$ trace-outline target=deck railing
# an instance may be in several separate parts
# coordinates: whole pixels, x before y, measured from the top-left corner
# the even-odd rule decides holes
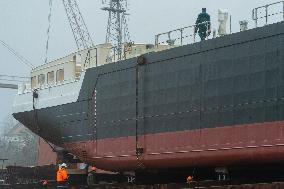
[[[159,45],[161,45],[180,46],[194,43],[200,41],[199,37],[196,37],[195,28],[199,25],[190,25],[192,26],[188,26],[176,29],[166,32],[155,35],[155,44],[158,48]],[[253,9],[252,14],[252,19],[255,23],[255,27],[259,27],[262,22],[264,26],[265,25],[281,21],[284,21],[284,0],[277,2],[258,7]],[[208,40],[211,36],[214,37],[216,36],[216,30],[212,30],[213,35],[207,37]],[[244,20],[239,22],[241,23],[248,22]],[[230,29],[230,33],[234,33],[231,29]],[[280,18],[276,18],[276,16],[280,16]],[[207,29],[209,24],[210,23],[207,23]],[[241,31],[241,29],[237,31],[237,32]],[[230,24],[230,28],[231,28],[231,23]],[[200,23],[203,24],[205,23]],[[230,21],[231,22],[231,18]]]
[[[198,27],[200,25],[206,25],[207,29],[208,32],[209,30],[209,28],[210,22],[205,22],[195,25],[188,26],[180,28],[166,32],[158,34],[155,37],[155,45],[157,46],[161,45],[180,46],[187,44],[193,43],[197,42],[196,33],[196,27]],[[205,38],[208,39],[208,36]]]
[[[269,24],[269,18],[273,16],[279,15],[283,17],[280,19],[284,20],[284,1],[280,1],[278,2],[273,3],[258,7],[253,9],[252,14],[252,19],[253,19],[255,23],[255,27],[258,27],[259,21],[264,19],[265,25]]]

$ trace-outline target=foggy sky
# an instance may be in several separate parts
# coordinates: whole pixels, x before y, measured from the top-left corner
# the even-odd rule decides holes
[[[154,38],[155,34],[174,29],[179,27],[191,25],[195,23],[196,18],[202,7],[206,7],[208,12],[211,16],[214,28],[217,28],[217,16],[218,8],[227,9],[232,16],[232,27],[234,32],[240,28],[238,22],[245,19],[249,21],[250,29],[253,25],[251,18],[251,12],[253,8],[277,1],[278,0],[129,0],[129,6],[130,12],[129,29],[132,40],[139,43],[154,43]],[[45,56],[46,31],[48,26],[47,20],[49,9],[49,0],[0,0],[0,39],[6,42],[35,65],[40,65],[44,62]],[[65,12],[63,5],[62,0],[53,0],[52,23],[50,38],[50,47],[48,53],[48,59],[51,60],[68,54],[76,50],[76,46],[73,37]],[[105,39],[107,16],[106,12],[101,10],[101,0],[77,0],[87,26],[95,44],[103,43]],[[24,76],[29,76],[30,69],[15,58],[7,49],[0,45],[0,65],[1,63],[0,75],[4,74]],[[0,89],[0,128],[4,118],[11,112],[14,96],[18,91],[6,89]]]

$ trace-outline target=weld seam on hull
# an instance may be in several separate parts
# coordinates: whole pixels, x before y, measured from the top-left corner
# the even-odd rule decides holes
[[[70,116],[77,115],[87,114],[87,112],[76,112],[78,113],[68,114],[59,115],[55,116],[58,118],[62,117],[66,117]]]

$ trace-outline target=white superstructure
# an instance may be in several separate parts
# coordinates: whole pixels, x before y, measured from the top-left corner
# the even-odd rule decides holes
[[[88,49],[76,52],[69,55],[34,68],[31,72],[31,83],[23,84],[18,87],[18,94],[14,102],[13,109],[13,113],[30,111],[34,108],[39,109],[75,102],[77,101],[81,88],[86,70],[90,68],[99,66],[116,61],[115,54],[113,52],[113,46],[108,43],[106,44],[98,45],[93,48]],[[137,57],[137,56],[151,52],[165,50],[171,47],[167,45],[157,47],[151,44],[129,44],[125,46],[125,55],[126,59]],[[35,90],[38,95],[38,98],[34,99],[32,94]]]

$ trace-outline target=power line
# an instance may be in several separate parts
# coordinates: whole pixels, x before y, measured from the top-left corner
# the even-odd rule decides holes
[[[0,88],[13,89],[18,89],[18,85],[12,84],[0,83]]]
[[[47,31],[47,39],[46,43],[45,56],[45,62],[46,64],[48,60],[48,56],[49,42],[50,37],[51,23],[52,11],[52,7],[53,3],[52,0],[49,0],[49,8],[48,23],[49,23]]]
[[[0,75],[0,81],[11,82],[19,82],[24,83],[29,81],[29,78],[27,77],[18,76],[4,75]]]
[[[25,82],[27,81],[13,79],[1,79],[0,77],[0,81],[4,81],[13,82]]]
[[[0,40],[0,43],[5,47],[13,54],[19,59],[17,60],[21,60],[19,61],[25,64],[25,65],[31,68],[34,68],[34,65],[32,64],[25,58],[16,51],[10,46],[6,43],[4,41]]]
[[[4,77],[15,78],[25,79],[29,79],[29,77],[20,76],[8,75],[1,75],[0,73],[0,77]]]
[[[13,89],[18,89],[18,85],[14,83],[24,83],[28,82],[29,77],[16,76],[4,75],[0,75],[0,88]]]

